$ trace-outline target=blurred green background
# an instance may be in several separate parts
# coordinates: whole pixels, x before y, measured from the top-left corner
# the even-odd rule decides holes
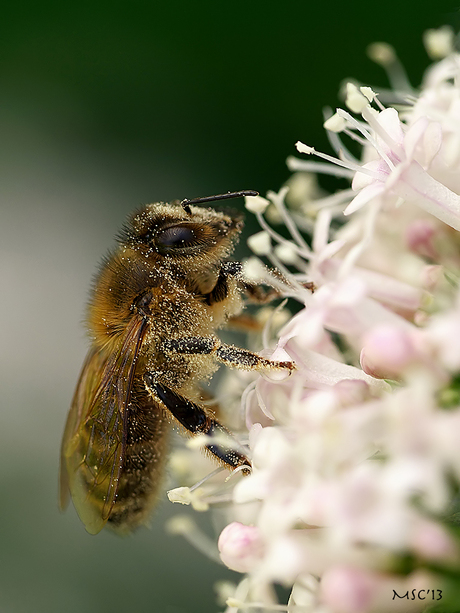
[[[212,586],[217,579],[238,577],[202,557],[180,538],[164,535],[165,517],[183,510],[162,502],[151,527],[123,540],[105,532],[92,538],[84,530],[72,508],[63,516],[57,510],[57,478],[59,445],[66,414],[87,346],[82,321],[90,279],[126,215],[135,207],[150,201],[189,198],[240,189],[277,190],[289,175],[284,163],[298,139],[323,150],[329,150],[322,128],[322,107],[337,105],[340,81],[351,76],[369,84],[387,85],[385,74],[365,57],[367,44],[381,39],[394,44],[414,84],[418,84],[428,61],[421,42],[422,31],[448,23],[458,28],[458,7],[452,3],[387,2],[211,1],[56,2],[2,2],[0,29],[0,267],[2,280],[0,455],[0,613],[113,613],[126,612],[186,613],[218,611]]]

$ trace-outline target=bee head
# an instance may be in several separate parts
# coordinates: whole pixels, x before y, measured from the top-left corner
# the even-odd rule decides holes
[[[167,261],[193,263],[207,261],[211,263],[229,257],[243,227],[243,219],[241,214],[224,212],[195,205],[215,200],[219,200],[248,194],[248,192],[238,192],[221,196],[178,202],[149,204],[132,217],[120,238],[122,242],[139,251],[143,252],[146,257],[158,257]]]

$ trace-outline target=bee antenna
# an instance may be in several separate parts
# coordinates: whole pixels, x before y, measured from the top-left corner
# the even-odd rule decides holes
[[[242,197],[249,196],[257,196],[260,194],[256,191],[252,190],[242,190],[235,192],[228,192],[224,194],[198,198],[192,199],[186,199],[182,200],[181,205],[187,214],[191,214],[190,206],[188,205],[194,204],[198,204],[217,201]]]

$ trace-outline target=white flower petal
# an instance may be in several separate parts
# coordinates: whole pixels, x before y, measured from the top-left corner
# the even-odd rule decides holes
[[[456,230],[460,230],[460,196],[452,191],[443,184],[429,175],[417,162],[413,161],[409,166],[399,168],[399,176],[395,175],[391,187],[393,192],[408,202],[413,203],[442,221]]]
[[[384,183],[375,181],[367,187],[366,187],[359,192],[346,208],[343,214],[346,216],[348,216],[362,208],[371,201],[383,194],[385,190],[385,186]]]

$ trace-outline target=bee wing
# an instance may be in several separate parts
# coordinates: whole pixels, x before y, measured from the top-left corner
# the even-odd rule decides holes
[[[74,395],[63,438],[61,455],[60,496],[60,508],[68,506],[69,490],[76,509],[88,532],[96,534],[103,528],[109,516],[116,498],[119,480],[125,455],[127,431],[127,410],[130,400],[137,358],[148,327],[147,320],[139,315],[135,315],[130,322],[117,349],[111,352],[94,348],[88,354]]]

